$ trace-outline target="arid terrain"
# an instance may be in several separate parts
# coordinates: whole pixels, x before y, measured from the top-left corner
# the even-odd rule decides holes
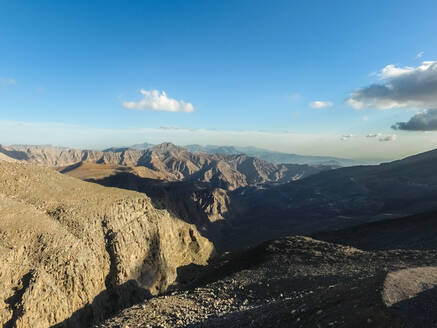
[[[171,215],[167,211],[155,209],[146,195],[112,188],[105,188],[63,175],[53,170],[27,164],[0,162],[0,256],[1,260],[0,279],[1,283],[0,322],[5,327],[47,327],[59,324],[71,327],[81,327],[103,318],[118,309],[135,303],[144,298],[164,292],[175,280],[178,267],[194,263],[205,264],[214,250],[213,245],[199,234],[196,228]]]
[[[225,255],[215,260],[205,269],[191,271],[185,281],[189,286],[181,284],[177,290],[125,310],[103,323],[98,327],[418,327],[436,327],[437,317],[434,310],[437,300],[435,292],[437,284],[437,250],[379,250],[369,251],[328,243],[305,237],[288,237],[264,243],[257,247],[241,253]],[[182,271],[180,279],[185,279]]]
[[[231,155],[192,152],[166,143],[144,149],[113,149],[102,152],[40,146],[1,147],[0,157],[0,244],[1,272],[0,321],[4,327],[243,327],[435,327],[437,323],[433,308],[437,303],[437,241],[435,234],[437,187],[434,170],[437,154],[433,151],[383,165],[350,167],[273,164],[243,154]]]

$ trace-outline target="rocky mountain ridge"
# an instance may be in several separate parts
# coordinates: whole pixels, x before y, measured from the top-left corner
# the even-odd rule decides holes
[[[320,165],[328,165],[345,167],[366,164],[375,164],[379,161],[373,160],[356,160],[327,156],[309,156],[279,152],[255,147],[245,147],[223,146],[210,145],[204,146],[194,144],[185,146],[184,147],[190,151],[195,152],[200,152],[212,154],[221,154],[232,155],[245,154],[249,156],[254,157],[276,164],[297,164]]]
[[[122,149],[114,149],[103,151],[83,150],[46,146],[0,146],[0,153],[17,160],[52,167],[61,167],[66,171],[73,170],[82,163],[88,163],[103,164],[114,167],[144,167],[150,169],[153,177],[159,176],[168,181],[194,181],[207,182],[221,188],[232,190],[249,185],[253,185],[269,183],[282,183],[299,179],[332,168],[331,166],[317,166],[284,164],[278,165],[245,155],[225,155],[198,153],[192,153],[181,147],[168,143],[164,143],[144,150]]]
[[[245,154],[251,157],[255,157],[275,164],[303,164],[319,166],[319,165],[338,166],[343,166],[341,167],[367,164],[376,164],[380,162],[380,160],[356,160],[327,156],[309,156],[294,154],[279,152],[256,147],[246,147],[228,146],[208,145],[204,146],[195,144],[181,146],[191,152],[228,155],[238,155]],[[142,144],[137,144],[121,148],[128,149],[144,150],[152,148],[154,145],[146,142]]]

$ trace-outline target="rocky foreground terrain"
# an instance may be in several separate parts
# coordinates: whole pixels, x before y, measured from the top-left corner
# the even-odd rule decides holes
[[[150,296],[162,293],[176,280],[178,267],[192,264],[205,265],[214,251],[213,245],[198,232],[195,226],[186,223],[164,210],[155,209],[146,195],[124,190],[103,187],[63,175],[54,170],[21,163],[11,163],[0,160],[0,324],[4,327],[48,327],[56,325],[68,327],[85,327],[94,322],[102,319],[119,309],[136,303]]]
[[[437,304],[437,250],[400,250],[366,251],[347,246],[342,246],[305,237],[289,237],[267,242],[245,252],[224,255],[205,268],[180,270],[179,285],[172,292],[126,309],[97,327],[240,327],[437,327],[437,315],[435,311]]]

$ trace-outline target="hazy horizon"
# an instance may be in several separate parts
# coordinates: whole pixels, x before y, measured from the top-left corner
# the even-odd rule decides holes
[[[7,141],[0,144],[5,146],[18,145],[51,146],[78,149],[86,149],[103,150],[113,147],[129,147],[136,144],[150,143],[154,145],[169,142],[182,147],[190,145],[211,146],[218,146],[251,147],[289,154],[294,154],[308,156],[325,156],[356,160],[383,161],[392,161],[435,149],[431,144],[426,145],[427,137],[423,136],[423,146],[415,149],[405,149],[392,148],[399,151],[399,155],[388,156],[384,147],[377,149],[372,147],[370,152],[361,152],[361,156],[349,156],[351,148],[359,147],[358,143],[372,143],[377,146],[384,143],[377,141],[377,137],[359,136],[350,136],[348,143],[342,143],[344,147],[335,146],[327,151],[326,147],[332,146],[331,142],[338,138],[334,135],[331,140],[326,140],[326,135],[320,136],[306,136],[313,138],[315,147],[307,148],[307,139],[301,140],[293,139],[294,134],[286,132],[280,133],[271,133],[260,131],[242,131],[188,130],[177,128],[168,128],[128,130],[124,131],[115,130],[83,129],[73,126],[67,127],[61,124],[55,131],[40,126],[36,124],[26,124],[21,122],[12,128],[9,135],[10,137],[1,139]],[[12,132],[21,128],[28,130],[36,129],[35,138],[31,139],[15,137]],[[71,142],[57,142],[53,136],[65,137],[68,130]],[[90,135],[95,135],[99,131],[104,137],[93,141]],[[276,147],[268,147],[273,139],[277,140]],[[113,142],[107,140],[107,135],[111,135]],[[260,138],[253,141],[254,136]],[[402,148],[401,143],[396,145]],[[185,135],[189,132],[188,139]],[[293,146],[289,147],[292,141]],[[132,136],[137,134],[137,138]],[[43,137],[46,132],[46,138]],[[127,137],[126,133],[130,133]]]

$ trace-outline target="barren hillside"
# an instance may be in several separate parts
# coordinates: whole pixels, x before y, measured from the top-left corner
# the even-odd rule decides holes
[[[0,167],[0,275],[0,323],[6,327],[47,327],[62,323],[67,326],[82,327],[102,318],[116,310],[132,304],[151,295],[162,293],[176,278],[176,268],[193,263],[205,264],[213,251],[213,245],[200,235],[195,227],[186,223],[171,215],[167,211],[155,209],[147,196],[139,193],[104,187],[84,182],[58,173],[53,170],[30,165],[1,162]]]

